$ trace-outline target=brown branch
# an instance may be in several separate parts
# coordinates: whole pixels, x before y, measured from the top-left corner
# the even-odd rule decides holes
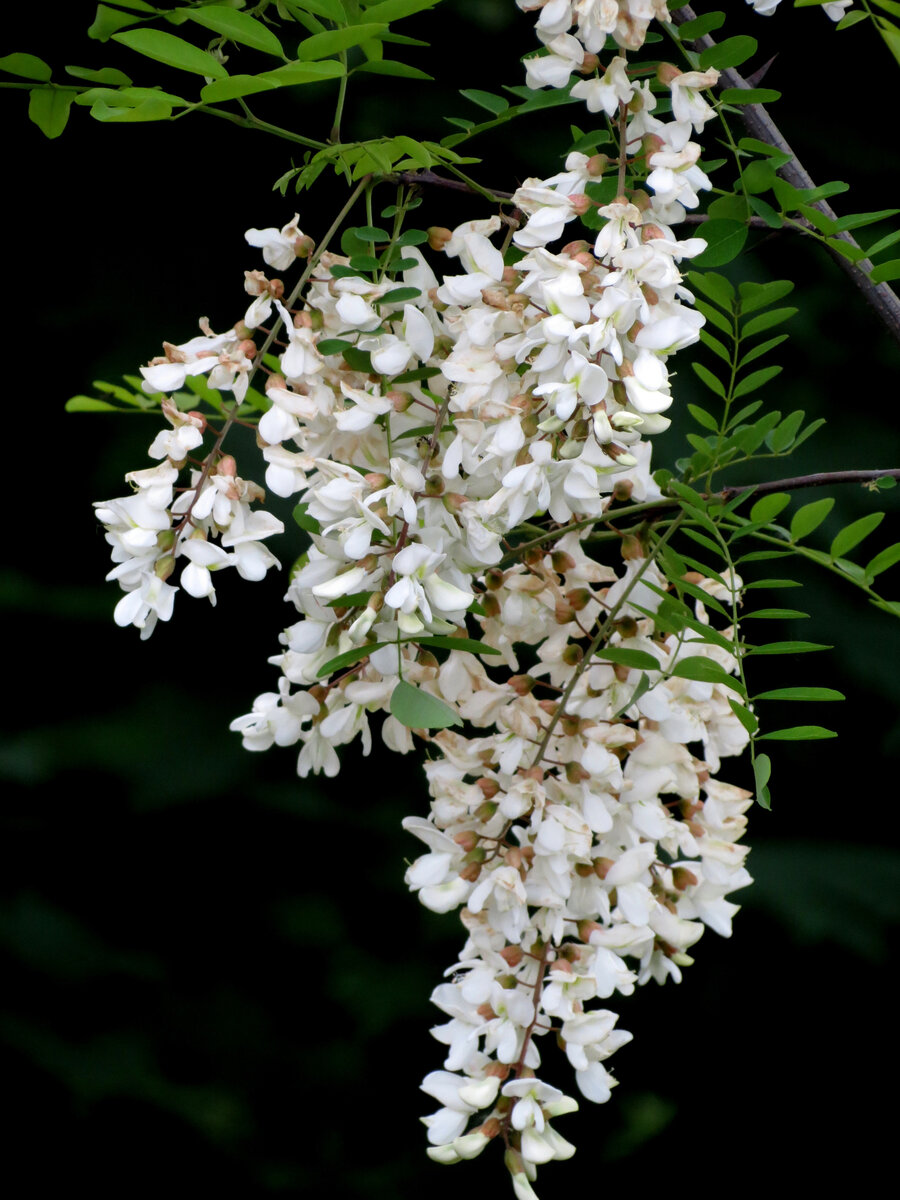
[[[792,477],[756,484],[726,487],[716,494],[726,500],[738,495],[751,492],[759,496],[780,491],[789,491],[807,488],[855,483],[863,484],[887,477],[900,480],[900,468],[892,469],[850,470],[818,473],[809,475]]]
[[[900,341],[900,299],[886,283],[876,284],[868,277],[873,265],[867,258],[852,262],[830,246],[830,252],[839,266],[850,278],[872,308],[876,311],[895,339]],[[741,115],[751,135],[791,156],[790,161],[779,169],[786,180],[798,189],[812,189],[816,185],[764,107],[759,104],[741,105]],[[720,86],[747,90],[752,85],[732,67],[720,72]],[[678,25],[694,19],[696,15],[689,4],[671,13],[671,20]],[[812,202],[811,206],[830,220],[838,220],[837,215],[825,199]],[[696,50],[708,49],[716,44],[712,37],[705,35],[691,43]],[[850,233],[843,231],[833,235],[857,250],[861,249]]]
[[[393,172],[389,178],[410,185],[419,185],[423,184],[442,187],[446,189],[461,191],[479,196],[483,194],[464,181],[451,179],[441,176],[430,170],[422,170]],[[494,199],[508,201],[512,199],[513,193],[508,192],[493,188],[485,188],[483,192],[489,192]]]

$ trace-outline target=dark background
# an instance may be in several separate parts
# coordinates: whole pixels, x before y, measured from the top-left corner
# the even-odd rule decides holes
[[[4,795],[0,945],[5,983],[0,1022],[12,1195],[28,1196],[77,1180],[101,1196],[200,1186],[235,1195],[411,1196],[506,1185],[498,1158],[449,1171],[428,1162],[418,1116],[437,1107],[416,1086],[442,1059],[427,1029],[444,1018],[426,1000],[460,945],[455,920],[427,914],[403,888],[404,859],[419,852],[399,826],[403,815],[428,811],[424,780],[415,761],[351,749],[336,781],[297,780],[291,750],[250,756],[226,726],[278,678],[266,661],[289,614],[280,578],[253,585],[223,579],[217,610],[179,596],[174,620],[147,643],[113,625],[107,548],[89,503],[124,493],[123,472],[143,466],[157,423],[142,416],[65,415],[65,398],[145,363],[166,340],[188,339],[202,314],[219,330],[243,311],[242,270],[259,262],[242,240],[245,227],[285,224],[295,209],[314,238],[325,230],[344,191],[325,176],[312,194],[282,199],[270,186],[289,163],[290,147],[200,116],[166,125],[98,126],[79,108],[62,138],[50,143],[26,120],[24,94],[3,95],[6,167],[5,316],[7,514],[2,582],[7,701],[0,754]],[[835,651],[791,660],[754,660],[752,688],[814,682],[843,689],[847,704],[766,711],[768,727],[815,721],[839,730],[837,741],[773,747],[773,813],[751,812],[752,875],[732,942],[706,934],[684,982],[611,1003],[636,1038],[612,1063],[622,1083],[609,1104],[560,1120],[558,1129],[580,1148],[574,1162],[542,1169],[538,1190],[548,1200],[587,1184],[614,1188],[649,1175],[653,1186],[754,1188],[778,1177],[828,1189],[840,1170],[873,1171],[888,1154],[888,1107],[897,1065],[891,965],[897,945],[898,630],[858,593],[797,565],[806,588],[764,597],[813,614],[780,634],[829,643]],[[841,274],[816,247],[779,235],[728,268],[733,278],[794,277],[801,312],[767,404],[828,417],[830,425],[770,477],[807,470],[897,465],[896,348]],[[761,38],[758,63],[780,51],[766,81],[787,93],[774,115],[816,181],[844,178],[855,188],[840,211],[881,208],[895,200],[881,141],[836,83],[864,53],[871,112],[892,81],[889,55],[866,28],[837,34],[819,12],[786,12],[767,22],[739,12],[734,27]],[[453,0],[401,27],[440,46],[438,82],[352,81],[346,130],[434,136],[435,114],[476,115],[454,89],[522,82],[516,57],[532,48],[531,22],[507,0]],[[114,63],[153,83],[131,52],[86,40],[93,4],[62,5],[5,13],[5,52],[29,49],[60,65]],[[554,114],[524,120],[473,146],[486,162],[470,171],[498,189],[558,168]],[[869,553],[898,538],[897,495],[842,489],[825,535],[877,506],[890,512]],[[321,136],[330,119],[331,89],[273,100],[269,119]],[[429,194],[418,224],[450,224],[486,214],[481,202]],[[679,356],[678,406],[700,398]],[[547,1047],[548,1076],[569,1090],[566,1070]],[[744,761],[724,765],[723,778],[748,783]],[[398,47],[405,60],[429,67],[428,51]],[[300,547],[288,535],[276,552],[288,563]],[[671,436],[656,462],[682,452]],[[561,115],[585,126],[581,108]]]

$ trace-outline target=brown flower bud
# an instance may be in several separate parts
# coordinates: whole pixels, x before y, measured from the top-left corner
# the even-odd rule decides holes
[[[501,603],[495,593],[487,593],[481,598],[481,603],[486,615],[489,619],[496,619],[500,617],[501,613]]]
[[[512,677],[506,682],[518,696],[522,697],[531,693],[535,685],[535,679],[529,675],[517,675]]]
[[[475,811],[474,816],[476,820],[483,824],[489,822],[497,812],[498,806],[495,801],[485,800]]]
[[[574,212],[580,216],[588,212],[595,204],[585,193],[575,193],[567,196]]]
[[[453,235],[451,230],[445,227],[431,226],[427,231],[429,247],[435,251],[443,251]]]
[[[157,577],[164,581],[168,579],[174,571],[176,563],[173,555],[167,554],[157,559],[154,568],[154,572]]]
[[[627,502],[631,497],[633,489],[633,482],[628,479],[619,479],[614,483],[612,495],[614,499],[619,502]]]
[[[571,589],[567,592],[565,597],[570,606],[577,612],[581,611],[590,603],[593,598],[593,594],[589,588],[583,587]]]
[[[443,478],[439,475],[432,475],[427,478],[424,491],[426,497],[437,497],[443,494],[445,487]]]
[[[524,953],[520,945],[507,945],[499,954],[511,968],[517,967],[524,957]]]
[[[562,651],[562,658],[564,663],[569,666],[576,666],[583,660],[584,654],[583,648],[577,643],[569,641]]]
[[[493,591],[497,591],[503,586],[506,576],[504,571],[497,567],[491,567],[485,572],[484,579],[484,583],[488,590]]]
[[[665,86],[669,86],[674,79],[684,73],[682,69],[671,62],[661,61],[657,67],[657,78],[659,82]]]
[[[573,621],[575,617],[575,612],[569,604],[563,599],[556,600],[554,616],[557,624],[563,625]]]
[[[698,877],[688,868],[681,866],[673,868],[673,881],[676,888],[680,891],[684,891],[690,886],[696,886],[698,883]]]
[[[620,549],[622,558],[627,561],[633,561],[645,558],[644,548],[640,540],[633,535],[626,535],[622,540]]]
[[[601,153],[596,153],[589,158],[587,164],[587,172],[593,178],[600,178],[608,168],[610,160],[608,155]]]
[[[487,800],[491,800],[500,792],[500,786],[496,779],[488,777],[482,777],[476,781],[476,786],[480,789]]]
[[[551,551],[551,563],[554,570],[561,575],[573,569],[576,565],[575,559],[567,552],[558,549]]]
[[[482,868],[481,863],[473,862],[465,865],[458,873],[460,877],[468,882],[476,882],[480,875]]]
[[[565,767],[565,772],[566,778],[569,783],[576,784],[585,781],[590,778],[590,774],[580,763],[574,762],[568,762]]]

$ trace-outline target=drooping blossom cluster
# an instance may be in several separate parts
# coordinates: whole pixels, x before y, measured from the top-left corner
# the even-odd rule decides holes
[[[166,393],[162,409],[171,427],[149,449],[161,465],[128,475],[135,494],[99,505],[124,595],[115,618],[148,633],[172,612],[177,562],[184,591],[214,600],[213,571],[230,565],[256,579],[275,561],[261,541],[282,528],[263,508],[264,489],[238,478],[236,462],[193,410],[182,391],[195,374],[241,403],[260,353],[255,337],[281,335],[278,370],[268,374],[257,430],[269,491],[296,499],[312,544],[293,570],[287,594],[297,616],[281,636],[279,684],[232,724],[249,750],[298,745],[298,774],[339,771],[338,748],[359,736],[368,754],[375,722],[387,747],[405,754],[416,733],[429,748],[430,813],[403,823],[427,848],[407,871],[407,883],[434,912],[460,911],[466,945],[432,1000],[447,1019],[433,1031],[447,1055],[422,1086],[440,1107],[425,1119],[433,1159],[449,1163],[476,1156],[494,1138],[504,1141],[516,1194],[527,1198],[538,1166],[575,1150],[550,1123],[578,1104],[540,1078],[539,1038],[552,1031],[563,1046],[583,1097],[602,1103],[614,1082],[604,1063],[629,1037],[603,1002],[650,980],[677,980],[705,926],[728,937],[736,907],[726,896],[749,882],[741,841],[750,794],[714,778],[722,757],[742,752],[748,736],[732,707],[730,629],[714,629],[703,603],[676,626],[660,614],[670,584],[655,558],[661,535],[648,531],[623,538],[615,567],[587,553],[594,525],[623,504],[657,500],[648,437],[669,425],[671,355],[697,340],[702,323],[679,266],[706,246],[701,238],[679,240],[673,229],[708,185],[693,137],[714,113],[701,94],[717,72],[660,71],[672,99],[672,121],[655,118],[655,92],[630,80],[624,54],[572,90],[621,126],[621,155],[646,163],[641,184],[597,207],[589,188],[610,166],[601,157],[572,152],[557,175],[526,180],[513,197],[518,216],[507,220],[515,253],[505,257],[498,216],[428,232],[431,249],[453,260],[448,272],[407,242],[399,275],[357,271],[345,255],[314,254],[294,302],[281,279],[247,271],[248,309],[229,334],[194,337],[143,369],[147,391]],[[531,86],[563,86],[611,32],[623,49],[639,47],[650,19],[667,14],[664,2],[550,3],[540,6],[537,30],[549,53],[527,64]],[[282,273],[311,250],[295,219],[284,227],[247,231],[267,266]],[[568,225],[595,207],[602,227],[557,249]],[[725,606],[736,604],[741,582],[692,581]],[[421,699],[422,728],[394,702],[402,687]],[[711,663],[714,672],[681,669],[689,659]]]

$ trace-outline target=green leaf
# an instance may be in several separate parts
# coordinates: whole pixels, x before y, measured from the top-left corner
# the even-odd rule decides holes
[[[716,11],[698,16],[680,25],[677,30],[677,35],[680,41],[693,41],[721,27],[725,21],[725,13]]]
[[[67,64],[65,68],[67,73],[76,78],[102,85],[114,87],[129,87],[133,81],[121,71],[115,68],[107,67],[99,69],[89,69]]]
[[[724,219],[713,218],[705,222],[698,233],[707,243],[707,248],[691,260],[698,267],[703,268],[713,266],[720,266],[732,261],[740,254],[747,240],[749,229],[745,223]]]
[[[376,650],[394,643],[384,642],[376,642],[358,646],[326,662],[317,672],[317,678],[323,678],[342,668],[353,664],[368,656]]]
[[[774,453],[783,453],[795,440],[805,415],[804,410],[797,410],[792,413],[769,434],[766,440],[767,444]]]
[[[338,354],[342,354],[348,349],[353,348],[353,343],[341,338],[325,338],[316,343],[316,348],[322,355],[327,356]]]
[[[896,215],[900,210],[895,208],[864,213],[852,214],[837,220],[834,227],[835,232],[842,232],[884,220]]]
[[[466,99],[495,115],[500,115],[509,108],[509,102],[504,98],[493,93],[476,89],[461,89],[460,94]]]
[[[166,120],[171,116],[172,110],[171,105],[160,97],[150,97],[135,104],[117,105],[110,105],[103,99],[99,99],[91,106],[90,115],[95,119],[102,122],[136,123],[162,120]]]
[[[712,391],[722,399],[726,399],[726,390],[723,384],[713,374],[707,367],[700,363],[692,362],[691,367],[703,383]]]
[[[297,54],[298,60],[304,62],[325,58],[375,37],[387,30],[387,25],[383,23],[367,23],[340,29],[330,30],[312,35],[299,44]]]
[[[366,20],[390,22],[434,7],[441,0],[380,0],[382,1],[366,8]]]
[[[804,619],[809,617],[809,614],[795,609],[777,608],[770,608],[766,609],[761,609],[742,614],[742,620],[754,618],[759,619]]]
[[[742,357],[739,365],[743,367],[767,353],[788,339],[789,334],[781,334],[764,342],[759,344]]]
[[[723,361],[731,366],[731,355],[723,344],[705,329],[700,329],[700,339],[703,345],[710,349]]]
[[[844,700],[845,696],[837,690],[825,687],[806,687],[798,686],[792,687],[775,689],[757,695],[753,700],[802,701],[837,701]]]
[[[439,368],[429,368],[425,367],[407,371],[393,378],[393,383],[398,384],[430,379],[437,375],[443,374]]]
[[[339,0],[298,0],[297,6],[337,23],[345,23],[348,19],[346,11]]]
[[[834,507],[834,497],[828,497],[822,500],[815,500],[810,504],[804,504],[802,509],[796,511],[791,519],[791,541],[800,541],[819,527]]]
[[[747,281],[739,285],[741,315],[746,315],[761,307],[767,307],[788,295],[794,288],[793,282],[786,280],[777,280],[763,284]]]
[[[206,103],[214,103],[290,86],[301,85],[338,77],[344,74],[343,64],[334,61],[293,63],[256,75],[239,74],[216,80],[201,89],[201,100]]]
[[[734,105],[751,104],[762,104],[775,102],[781,98],[782,93],[774,89],[764,88],[726,88],[720,94],[720,98],[723,102]]]
[[[99,4],[93,22],[87,31],[88,36],[94,40],[107,41],[118,30],[125,26],[135,24],[139,19],[130,14],[119,11],[104,4]]]
[[[722,70],[731,67],[737,67],[755,54],[757,47],[756,39],[743,35],[726,39],[704,50],[701,54],[699,60],[699,68],[704,71],[710,67]]]
[[[844,15],[835,27],[836,31],[841,31],[869,18],[869,13],[859,10],[855,10]]]
[[[772,188],[776,178],[776,165],[771,159],[751,161],[746,167],[742,168],[741,175],[744,187],[750,193],[762,193]]]
[[[188,14],[190,19],[231,41],[244,45],[261,52],[283,58],[284,52],[278,39],[268,26],[247,13],[221,5],[206,5],[200,8],[191,9]]]
[[[746,649],[745,655],[763,655],[796,654],[832,649],[832,646],[804,641],[780,641]]]
[[[764,385],[781,373],[782,367],[773,365],[753,372],[743,378],[734,389],[733,398],[736,399],[751,393]]]
[[[734,287],[726,277],[712,271],[696,272],[692,270],[687,273],[688,281],[727,312],[733,312],[736,293]]]
[[[360,607],[366,604],[373,594],[372,590],[356,593],[351,593],[333,600],[326,601],[326,606],[335,608],[339,607],[349,609]],[[374,649],[371,645],[369,648]]]
[[[405,153],[416,167],[421,167],[428,170],[433,165],[433,157],[428,148],[420,142],[405,135],[398,135],[393,138],[391,143],[398,153]],[[398,240],[397,245],[401,247],[412,243],[402,237]],[[427,234],[424,240],[427,240]]]
[[[865,574],[868,579],[872,579],[900,561],[900,541],[888,547],[872,558],[865,568]]]
[[[65,405],[65,412],[105,412],[109,411],[118,412],[123,411],[116,406],[98,398],[78,395],[69,399]]]
[[[174,68],[217,79],[228,77],[226,70],[211,54],[172,34],[151,28],[144,28],[114,34],[112,39],[145,56]]]
[[[403,680],[399,680],[390,697],[390,712],[401,724],[414,729],[438,729],[462,724],[462,720],[452,708],[441,700]]]
[[[749,196],[749,204],[754,213],[762,218],[769,227],[775,229],[781,229],[783,224],[782,219],[776,210],[766,201],[757,195]]]
[[[769,579],[755,580],[744,584],[745,590],[756,589],[794,588],[803,586],[801,582],[793,579],[767,578]]]
[[[830,549],[831,558],[836,559],[842,557],[877,528],[886,515],[881,512],[867,514],[867,515],[853,522],[838,533],[832,542]]]
[[[502,652],[482,641],[469,638],[437,635],[433,636],[420,637],[415,639],[418,645],[467,652],[475,654],[483,654],[498,655]]]
[[[293,508],[292,517],[298,526],[308,532],[316,534],[321,534],[321,527],[319,521],[315,518],[309,515],[307,511],[308,505],[305,503],[300,503]]]
[[[868,257],[873,258],[879,253],[900,241],[900,228],[886,235],[868,247],[866,252]]]
[[[771,775],[771,759],[765,754],[756,754],[753,763],[754,774],[757,793],[755,798],[762,808],[769,810],[771,806],[771,800],[767,784]]]
[[[391,240],[389,232],[380,227],[372,226],[358,226],[351,231],[355,233],[358,240],[365,242],[374,241],[383,242]]]
[[[733,338],[733,331],[732,326],[728,319],[724,316],[713,306],[697,299],[694,306],[709,322],[722,332],[726,334],[729,338]]]
[[[753,737],[756,733],[759,727],[759,722],[752,712],[739,702],[729,696],[729,704],[732,710],[749,735]]]
[[[432,81],[434,77],[421,69],[396,60],[369,60],[356,66],[352,74],[365,73],[404,78]]]
[[[870,276],[871,280],[875,283],[881,283],[900,279],[900,259],[892,259],[876,265],[871,271]]]
[[[43,82],[49,81],[52,74],[51,67],[43,60],[31,54],[22,52],[16,52],[0,58],[0,68],[8,73],[27,79]]]
[[[790,502],[791,496],[787,493],[776,493],[762,497],[751,508],[750,515],[751,521],[767,524],[773,520]]]
[[[62,88],[35,88],[30,91],[28,113],[29,119],[38,126],[48,139],[54,139],[62,133],[67,123],[70,109],[76,93]]]
[[[696,405],[688,404],[688,410],[697,422],[703,427],[714,432],[718,432],[718,424],[714,417],[704,409]]]
[[[740,679],[728,673],[714,659],[695,655],[678,660],[670,670],[670,674],[679,678],[722,685],[733,689],[743,696],[745,691]]]
[[[380,303],[395,304],[403,303],[415,299],[421,295],[421,290],[413,287],[402,287],[390,290],[381,297]]]
[[[779,149],[769,143],[753,137],[742,137],[738,143],[739,149],[752,151],[757,154],[770,158],[775,163],[776,167],[780,167],[791,161],[792,155]]]
[[[659,661],[652,655],[644,651],[619,647],[611,647],[607,646],[596,652],[596,658],[624,666],[630,669],[645,670],[661,670]]]
[[[775,309],[762,313],[742,326],[742,336],[747,337],[752,336],[791,318],[797,313],[798,309],[790,307]]]
[[[769,740],[792,741],[827,739],[837,737],[837,733],[820,726],[810,725],[808,726],[799,726],[768,732],[758,736],[757,740]]]

